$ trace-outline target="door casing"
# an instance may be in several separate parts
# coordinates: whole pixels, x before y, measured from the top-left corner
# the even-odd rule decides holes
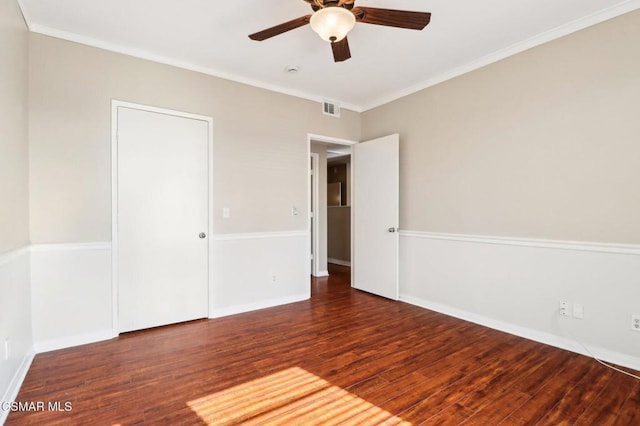
[[[309,199],[310,206],[309,210],[310,214],[310,223],[311,253],[312,257],[311,268],[311,274],[314,276],[320,276],[319,261],[319,228],[318,217],[319,195],[319,168],[319,155],[315,153],[310,153],[310,159],[312,165],[310,175],[311,184],[309,189],[311,193]],[[311,214],[313,214],[314,218],[311,218]]]
[[[307,134],[307,158],[311,157],[311,143],[316,142],[349,146],[351,147],[351,156],[353,153],[353,146],[360,142],[357,141],[326,136],[314,134]],[[316,204],[316,219],[314,222],[316,226],[312,227],[309,215],[307,215],[307,227],[309,235],[309,240],[312,238],[311,236],[313,232],[314,243],[319,251],[318,236],[319,231],[318,226],[317,213],[318,209]],[[310,191],[311,183],[311,178],[310,173],[307,173],[307,195],[308,205],[307,212],[311,212],[311,195]],[[354,251],[353,236],[353,228],[352,226],[350,239],[351,243],[351,247],[350,249],[352,262],[351,267],[351,282],[353,282],[353,255]],[[353,206],[353,173],[351,173],[350,186],[352,189],[349,194],[349,205]],[[316,261],[314,264],[317,269],[317,262],[318,254],[317,250],[315,255]],[[353,223],[353,207],[351,210],[351,223]],[[312,269],[308,275],[315,273]],[[309,241],[308,240],[308,247],[312,243]],[[311,264],[310,260],[307,264]]]

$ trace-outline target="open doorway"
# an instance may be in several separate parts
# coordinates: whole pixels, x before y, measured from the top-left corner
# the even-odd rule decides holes
[[[350,267],[351,263],[351,158],[350,147],[332,145],[327,147],[327,263]]]
[[[348,145],[351,157],[349,196],[350,216],[350,266],[351,284],[355,288],[395,300],[399,298],[399,170],[399,134],[392,134],[360,143],[356,142],[312,135],[308,135],[309,156],[312,148],[318,151],[321,159],[327,157],[327,150],[336,145]],[[317,216],[312,230],[310,219],[308,223],[308,228],[318,242],[319,248],[312,273],[328,274],[327,229],[320,226],[327,221],[326,193],[321,193],[324,185],[320,185]],[[310,190],[307,198],[311,207]],[[327,170],[320,163],[319,170]],[[309,174],[308,187],[312,183]]]
[[[313,135],[309,135],[309,146],[310,164],[316,163],[315,168],[309,171],[309,222],[311,249],[311,275],[317,277],[328,276],[329,262],[346,266],[351,266],[352,241],[351,232],[351,210],[352,200],[351,170],[350,163],[352,146],[358,142]]]

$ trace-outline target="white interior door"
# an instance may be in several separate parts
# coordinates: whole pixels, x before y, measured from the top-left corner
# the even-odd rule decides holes
[[[354,145],[352,164],[354,177],[353,224],[354,249],[352,266],[353,270],[353,287],[395,300],[399,298],[398,262],[399,239],[398,235],[399,213],[399,136],[396,134]]]
[[[130,331],[201,318],[208,316],[208,157],[209,125],[207,121],[125,107],[117,107],[117,251],[118,315],[119,332]]]

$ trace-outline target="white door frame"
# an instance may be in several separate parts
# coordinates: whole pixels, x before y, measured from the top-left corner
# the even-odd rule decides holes
[[[338,138],[314,134],[309,133],[307,136],[307,158],[310,158],[311,152],[311,142],[317,142],[342,145],[351,147],[350,155],[353,155],[353,146],[359,143],[359,141]],[[319,245],[318,233],[319,235],[317,209],[318,204],[316,204],[316,217],[314,229],[312,229],[309,214],[307,218],[308,240],[311,239],[312,232],[317,249],[315,251],[315,261],[318,257]],[[353,224],[353,196],[354,192],[353,181],[354,171],[352,168],[349,196],[349,204],[351,207],[351,221]],[[307,197],[308,204],[307,211],[311,212],[311,195],[310,193],[311,179],[310,173],[307,173]],[[353,256],[355,248],[353,241],[353,227],[351,227],[350,244],[351,257],[352,261],[351,276],[351,282],[353,282]],[[317,262],[314,262],[315,269],[318,269]],[[310,241],[308,241],[306,246],[310,247]],[[320,271],[313,271],[315,277],[315,273]],[[309,260],[306,264],[310,265]]]
[[[309,216],[309,220],[312,224],[310,233],[312,244],[310,244],[312,248],[311,255],[312,255],[311,270],[311,274],[316,277],[320,275],[319,262],[319,237],[318,209],[319,203],[319,168],[319,154],[315,153],[310,153],[310,158],[312,162],[312,173],[310,173],[310,178],[313,187],[309,186],[311,193],[309,199],[310,206],[308,211],[313,214],[315,220],[311,220],[311,216]],[[311,206],[313,206],[313,211],[311,210]]]
[[[111,163],[112,197],[111,201],[112,209],[111,220],[112,236],[111,255],[112,307],[113,335],[119,335],[118,308],[118,219],[117,215],[118,207],[118,107],[127,108],[204,121],[208,123],[208,228],[206,232],[208,239],[207,245],[208,249],[208,295],[207,299],[208,309],[208,316],[212,317],[210,298],[213,286],[213,237],[212,233],[213,229],[213,121],[211,117],[123,101],[113,99],[111,107]]]

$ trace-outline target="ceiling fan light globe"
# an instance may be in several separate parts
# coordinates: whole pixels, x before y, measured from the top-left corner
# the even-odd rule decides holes
[[[310,21],[311,28],[324,40],[328,42],[336,42],[340,41],[346,37],[348,33],[352,30],[356,22],[354,14],[350,11],[341,7],[326,7],[317,11],[311,16]]]

